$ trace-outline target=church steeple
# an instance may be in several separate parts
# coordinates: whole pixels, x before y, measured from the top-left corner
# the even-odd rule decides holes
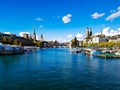
[[[90,38],[92,35],[92,28],[90,27],[89,34]]]
[[[101,36],[104,37],[105,37],[105,34],[103,34],[103,31],[101,27]]]
[[[90,38],[92,35],[92,28],[90,27],[89,29],[87,26],[86,31],[86,38]]]
[[[89,38],[89,28],[87,26],[86,31],[86,38]]]
[[[41,34],[40,39],[42,42],[43,40],[43,34]]]
[[[36,41],[36,36],[35,29],[34,27],[33,36],[33,40]]]
[[[32,34],[36,34],[35,31],[35,27],[34,29],[34,33]]]

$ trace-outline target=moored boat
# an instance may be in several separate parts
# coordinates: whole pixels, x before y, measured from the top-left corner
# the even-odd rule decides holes
[[[69,50],[73,53],[81,53],[82,49],[78,48],[73,48]]]

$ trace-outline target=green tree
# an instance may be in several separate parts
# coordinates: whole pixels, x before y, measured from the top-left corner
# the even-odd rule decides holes
[[[113,42],[107,42],[107,46],[110,48],[114,46],[116,44]]]
[[[44,46],[44,43],[40,41],[38,43],[37,41],[37,46],[41,48],[45,47]]]
[[[19,46],[24,46],[24,43],[23,42],[19,42]]]
[[[9,44],[13,44],[13,42],[12,38],[8,38],[8,42]]]
[[[2,37],[2,43],[4,44],[8,44],[8,38],[4,37]]]
[[[78,46],[79,42],[76,37],[71,41],[71,47],[73,47],[74,48],[79,46],[79,44]]]
[[[120,40],[118,43],[117,41],[117,45],[120,49]]]
[[[13,45],[19,45],[20,41],[17,39],[13,41]]]
[[[101,42],[100,44],[99,42],[99,47],[105,47],[106,45],[106,43],[105,42]]]
[[[82,43],[82,47],[86,47],[88,45],[86,43]]]

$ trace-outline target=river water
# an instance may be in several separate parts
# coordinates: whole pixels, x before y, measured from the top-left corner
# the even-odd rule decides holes
[[[97,90],[120,90],[120,59],[109,59],[105,60],[105,59],[92,56],[88,56],[82,53],[77,54],[71,53],[70,54],[69,49],[65,48],[54,48],[50,49],[44,49],[33,52],[23,54],[19,55],[7,56],[0,56],[0,90]]]

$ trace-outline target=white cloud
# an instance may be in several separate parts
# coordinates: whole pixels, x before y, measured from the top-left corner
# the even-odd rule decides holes
[[[76,36],[78,40],[82,40],[84,37],[84,35],[79,33],[77,34],[76,35]]]
[[[120,7],[118,7],[117,10],[107,17],[106,20],[112,20],[116,18],[120,17]]]
[[[120,17],[120,11],[113,13],[109,16],[105,19],[107,20],[112,20],[116,18]]]
[[[58,39],[54,38],[53,37],[52,41],[56,41]]]
[[[118,31],[120,31],[120,28],[118,28]]]
[[[43,18],[39,17],[35,18],[36,21],[43,21]]]
[[[102,33],[106,35],[104,36],[112,36],[120,34],[120,28],[119,28],[116,30],[109,28],[111,27],[107,27],[103,29]]]
[[[70,34],[66,37],[69,39],[73,37],[73,34]]]
[[[66,16],[68,17],[72,17],[72,14],[67,14]]]
[[[96,33],[94,34],[96,35],[100,35],[102,33],[98,32]]]
[[[64,22],[65,24],[71,22],[71,20],[72,14],[67,14],[67,15],[62,17],[63,24]]]
[[[84,37],[84,35],[79,33],[75,34],[77,35],[71,34],[70,33],[67,37],[67,40],[65,41],[71,41],[76,35],[76,37],[78,40],[82,40]]]
[[[75,36],[78,38],[84,37],[83,36],[83,35],[79,33]]]
[[[66,39],[61,40],[64,42],[68,42],[72,40],[74,36],[74,34],[68,34],[66,38]]]
[[[22,38],[23,36],[23,34],[27,34],[30,35],[30,33],[28,32],[20,32],[19,34]]]
[[[62,41],[62,38],[59,38],[58,41]]]
[[[39,35],[36,34],[36,40],[40,40]]]
[[[12,34],[9,32],[4,32],[4,34]]]
[[[116,9],[119,10],[120,10],[120,6]]]
[[[102,33],[108,35],[110,28],[111,27],[107,27],[103,29]]]
[[[97,19],[104,16],[106,14],[104,13],[98,14],[100,13],[96,12],[90,16],[94,19]]]

